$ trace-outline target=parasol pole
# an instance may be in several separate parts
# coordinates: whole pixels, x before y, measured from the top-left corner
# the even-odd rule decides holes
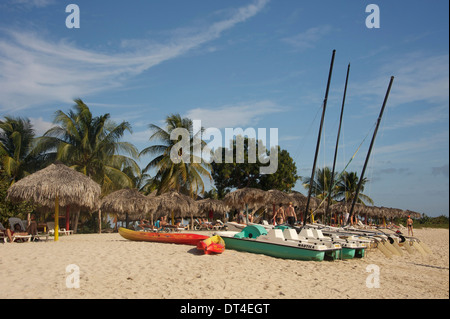
[[[329,89],[334,61],[335,55],[336,50],[333,50],[332,55],[331,64],[330,66],[328,80],[323,104],[323,108],[319,131],[318,137],[315,154],[312,171],[310,180],[310,184],[305,212],[305,217],[303,225],[305,226],[308,218],[308,214],[311,195],[312,190],[316,164],[317,160],[320,143],[321,138],[321,134],[323,125],[325,112],[327,103]]]
[[[55,230],[54,237],[54,241],[58,241],[59,239],[59,200],[58,195],[56,195],[55,202],[55,227],[54,232]]]
[[[246,202],[246,222],[247,226],[249,222],[248,215],[248,205]]]
[[[329,191],[328,200],[326,207],[325,214],[325,220],[329,219],[328,218],[329,212],[329,208],[331,204],[331,194],[333,186],[334,180],[335,168],[337,156],[339,140],[340,138],[340,134],[343,116],[344,106],[346,97],[347,87],[349,75],[350,67],[350,62],[348,65],[346,78],[344,90],[343,99],[341,108],[340,119],[337,136],[334,158],[331,177],[330,183],[330,187]],[[330,220],[331,222],[331,217]]]
[[[70,223],[69,225],[70,213],[70,205],[67,205],[66,208],[66,230],[69,230],[70,226],[69,228]]]
[[[377,122],[371,142],[369,148],[363,168],[355,194],[349,215],[349,220],[351,220],[353,216],[353,211],[357,200],[364,176],[364,175],[373,146],[376,136],[382,117],[387,101],[391,88],[394,78],[394,76],[391,76],[387,91],[384,99],[383,103]]]

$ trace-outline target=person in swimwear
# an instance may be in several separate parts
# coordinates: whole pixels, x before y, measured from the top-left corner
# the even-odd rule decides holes
[[[413,231],[413,220],[409,217],[411,216],[408,216],[407,223],[408,233],[408,237],[410,234],[411,231],[411,235],[414,236]]]
[[[292,226],[294,226],[294,225],[297,220],[294,208],[292,205],[292,202],[289,202],[289,205],[286,210],[287,223]]]
[[[281,224],[283,223],[285,219],[285,215],[284,210],[281,203],[280,205],[279,203],[279,207],[278,209],[275,213],[273,218],[276,224]]]

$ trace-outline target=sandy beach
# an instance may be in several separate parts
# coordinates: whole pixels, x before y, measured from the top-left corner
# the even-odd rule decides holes
[[[432,255],[408,254],[405,249],[404,255],[387,258],[377,249],[371,249],[363,259],[311,262],[278,259],[266,256],[228,250],[220,255],[200,255],[194,246],[130,241],[123,238],[117,233],[107,234],[91,234],[60,236],[59,241],[0,244],[0,273],[1,281],[0,298],[7,298],[77,298],[88,299],[92,298],[199,299],[217,298],[222,299],[295,299],[299,298],[320,299],[449,299],[449,231],[445,229],[415,229],[415,236],[425,242],[433,251]],[[368,288],[365,281],[371,273],[367,271],[369,265],[377,265],[380,271],[379,288]],[[79,288],[68,288],[66,281],[76,275],[73,269],[79,270]],[[69,286],[74,282],[68,280]]]

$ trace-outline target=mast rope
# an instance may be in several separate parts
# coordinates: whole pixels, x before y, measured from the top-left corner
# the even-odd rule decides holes
[[[335,181],[331,188],[332,189],[335,187],[340,180],[342,176],[343,175],[350,164],[355,157],[358,152],[371,132],[373,130],[372,129],[368,131],[368,132],[361,143],[360,144],[344,168],[338,176]],[[330,194],[331,193],[327,193],[327,194],[322,200],[318,207],[314,210],[313,214],[321,207]],[[372,126],[372,127],[376,125],[376,123]]]

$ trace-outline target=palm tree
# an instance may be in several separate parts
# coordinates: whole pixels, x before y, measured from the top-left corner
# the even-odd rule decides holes
[[[357,187],[359,182],[359,179],[356,172],[344,172],[341,178],[337,184],[337,188],[336,197],[345,202],[350,203],[353,201],[355,196]],[[368,196],[361,193],[364,191],[364,186],[368,181],[366,177],[362,181],[357,201],[355,202],[365,204],[366,202],[373,205],[373,200]]]
[[[325,167],[322,169],[317,169],[315,175],[315,179],[312,184],[312,190],[311,194],[316,197],[322,200],[326,198],[330,191],[331,171],[329,167]],[[303,177],[302,180],[304,181],[303,185],[308,191],[311,185],[310,181],[310,177]],[[331,193],[331,198],[335,197],[336,187]],[[336,180],[337,174],[335,174],[334,180]]]
[[[9,184],[13,184],[16,181],[37,170],[39,162],[38,156],[33,151],[33,146],[35,134],[29,119],[17,117],[5,117],[5,120],[0,121],[0,157],[1,159],[0,166],[4,174],[7,176]]]
[[[94,118],[89,108],[81,99],[76,99],[74,107],[67,114],[59,110],[55,113],[54,123],[59,125],[53,127],[46,132],[43,137],[38,138],[37,151],[53,151],[57,159],[78,171],[90,177],[102,186],[103,195],[124,187],[133,187],[133,180],[124,170],[137,172],[141,171],[134,159],[138,157],[138,152],[134,145],[120,141],[126,131],[132,132],[130,124],[124,121],[118,125],[110,120],[109,113]],[[121,152],[130,155],[130,157],[120,154]]]
[[[143,171],[144,173],[152,169],[156,169],[156,173],[152,183],[158,183],[158,194],[173,190],[187,193],[192,197],[204,192],[205,188],[203,177],[212,178],[209,172],[210,166],[203,159],[193,152],[198,143],[202,146],[206,143],[194,135],[192,119],[183,118],[178,114],[173,114],[165,118],[166,129],[150,123],[149,127],[153,133],[150,137],[149,141],[157,141],[160,143],[146,148],[141,151],[140,155],[151,155],[156,156],[148,164]],[[171,140],[170,136],[173,131],[180,128],[185,129],[189,134],[189,142],[190,148],[188,152],[180,147],[177,151],[177,144],[182,140],[179,136],[178,140]],[[177,161],[174,161],[171,156],[172,149],[177,152]],[[188,160],[185,159],[188,154]]]

